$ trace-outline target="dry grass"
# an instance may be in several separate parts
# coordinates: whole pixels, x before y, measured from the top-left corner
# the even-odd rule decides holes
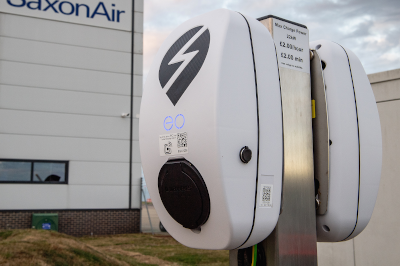
[[[78,239],[59,233],[41,230],[34,230],[20,230],[4,231],[0,232],[0,265],[55,265],[59,266],[76,265],[125,265],[115,258],[102,253],[90,246],[82,242]]]
[[[149,261],[149,262],[139,259],[139,261],[159,265],[213,265],[217,266],[229,264],[229,252],[225,251],[205,250],[193,249],[183,246],[171,237],[165,235],[153,236],[150,234],[131,234],[129,235],[121,235],[105,237],[89,237],[80,239],[84,242],[99,249],[106,250],[109,252],[112,250],[121,250],[131,252],[135,252],[150,257],[161,259],[166,264],[158,264],[161,262]]]
[[[54,232],[39,230],[11,230],[7,231],[0,231],[0,265],[96,265],[132,265],[136,266],[147,265],[228,265],[228,251],[216,251],[191,249],[183,246],[169,236],[153,236],[149,234],[137,234],[91,237],[77,238]]]

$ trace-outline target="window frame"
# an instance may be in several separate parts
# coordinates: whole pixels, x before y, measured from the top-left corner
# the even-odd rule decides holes
[[[4,161],[7,162],[24,162],[31,163],[30,176],[30,181],[1,181],[0,179],[0,184],[33,184],[52,185],[56,184],[63,185],[68,184],[69,165],[69,161],[59,160],[41,160],[21,159],[6,159],[0,158],[0,162]],[[61,181],[55,181],[41,182],[35,181],[33,180],[34,176],[33,177],[34,171],[34,163],[64,163],[65,165],[65,181],[59,182]]]

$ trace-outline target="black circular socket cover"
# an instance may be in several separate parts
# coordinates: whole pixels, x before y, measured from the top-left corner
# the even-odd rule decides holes
[[[241,160],[243,163],[247,163],[251,160],[252,156],[252,151],[247,147],[249,146],[247,146],[243,147],[240,151],[240,152],[239,156]]]
[[[180,159],[176,160],[171,160],[164,164],[159,173],[158,184],[159,193],[164,206],[173,219],[186,228],[195,229],[204,224],[208,219],[210,212],[210,199],[206,185],[199,171],[188,161],[184,159]]]

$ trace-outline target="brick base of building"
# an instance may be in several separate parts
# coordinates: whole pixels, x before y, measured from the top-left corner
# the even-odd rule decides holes
[[[43,211],[0,211],[0,229],[27,229],[32,227],[32,213],[58,213],[59,226],[58,231],[66,234],[75,236],[98,235],[124,234],[131,233],[140,233],[140,209],[127,209],[125,210],[67,210],[53,211],[49,210]]]

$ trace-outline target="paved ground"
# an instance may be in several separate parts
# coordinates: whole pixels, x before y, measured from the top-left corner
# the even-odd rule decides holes
[[[147,204],[148,209],[154,233],[158,233],[157,234],[161,233],[159,226],[160,221],[155,209],[153,205],[151,204]],[[145,233],[151,233],[151,230],[149,218],[146,208],[146,204],[142,204],[142,232]]]

